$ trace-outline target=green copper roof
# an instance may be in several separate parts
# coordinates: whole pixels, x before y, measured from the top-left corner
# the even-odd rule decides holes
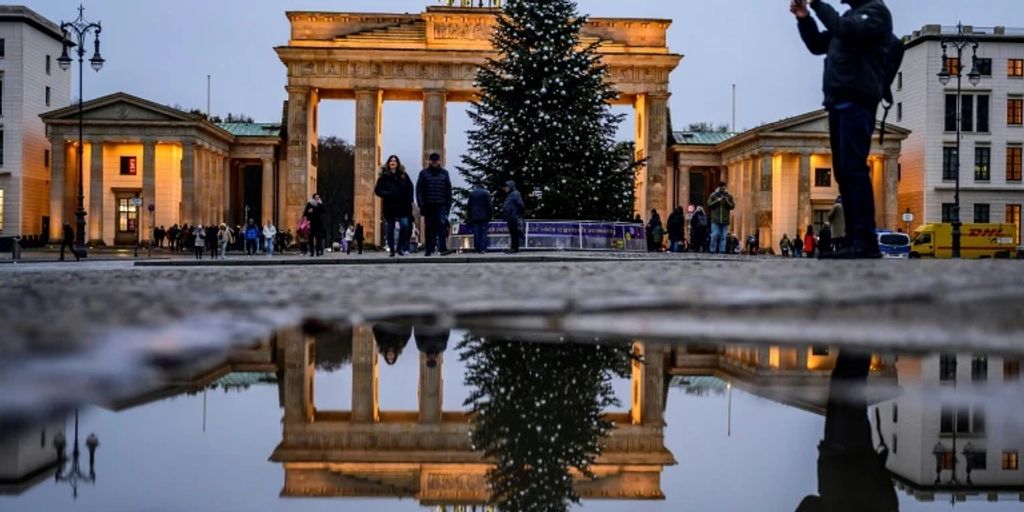
[[[737,133],[729,132],[678,132],[673,132],[673,138],[674,144],[691,145],[717,145],[737,135]]]
[[[218,123],[218,126],[238,137],[281,137],[281,125],[273,123]]]

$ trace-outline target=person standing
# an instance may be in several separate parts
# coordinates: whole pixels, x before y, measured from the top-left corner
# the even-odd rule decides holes
[[[892,14],[882,0],[842,0],[852,8],[841,15],[824,0],[792,0],[790,10],[797,18],[800,37],[813,55],[826,55],[823,81],[824,105],[828,112],[834,171],[841,195],[846,199],[844,237],[848,239],[848,247],[832,255],[835,259],[872,259],[881,257],[876,235],[874,194],[867,160],[870,151],[878,107],[882,100],[891,98],[890,88],[895,72],[891,69],[891,57],[903,49],[893,34]],[[809,13],[812,9],[824,27],[823,32]]]
[[[375,188],[375,194],[382,199],[382,210],[384,218],[385,239],[390,251],[390,256],[405,255],[409,237],[411,236],[411,227],[412,207],[414,192],[413,184],[398,156],[392,155],[381,170]],[[396,240],[395,229],[397,223],[399,232]]]
[[[784,233],[780,242],[780,255],[785,258],[789,258],[790,254],[791,243],[788,234]]]
[[[844,208],[842,202],[842,195],[836,197],[836,199],[828,215],[829,222],[832,232],[832,247],[834,251],[838,251],[846,247],[846,232],[845,230],[846,224]]]
[[[668,217],[666,227],[670,244],[670,252],[677,253],[682,252],[682,244],[685,237],[685,214],[682,206],[677,206]]]
[[[217,240],[220,250],[219,259],[223,260],[226,259],[226,255],[232,236],[228,227],[225,223],[221,223],[217,232]]]
[[[816,240],[813,226],[808,226],[803,239],[803,253],[806,258],[815,258]]]
[[[802,258],[803,239],[798,229],[791,243],[792,257],[797,258]]]
[[[710,249],[712,253],[722,254],[726,252],[726,239],[729,229],[731,212],[736,206],[733,196],[729,193],[725,182],[720,182],[718,187],[708,200],[708,208],[710,212],[711,230],[711,245]]]
[[[80,261],[80,257],[74,246],[75,233],[70,223],[64,223],[62,230],[62,242],[60,248],[60,261],[65,261],[65,247],[75,256],[76,261]],[[16,240],[15,243],[19,243]]]
[[[192,244],[196,261],[197,260],[202,260],[205,244],[205,230],[202,225],[197,225],[192,232]]]
[[[430,256],[436,252],[442,255],[450,254],[447,249],[446,231],[447,219],[452,201],[452,186],[448,171],[441,166],[439,154],[434,153],[429,156],[429,166],[420,172],[416,187],[416,199],[425,223],[425,256]]]
[[[218,243],[218,226],[211,224],[206,227],[205,233],[206,247],[210,255],[210,259],[217,259]]]
[[[506,182],[504,189],[506,197],[502,207],[503,218],[507,222],[510,239],[510,246],[509,253],[518,253],[520,250],[520,243],[523,236],[521,225],[525,212],[525,204],[520,193],[516,188],[516,183],[511,180]]]
[[[324,222],[324,217],[326,210],[320,194],[314,194],[310,201],[308,202],[304,211],[304,215],[309,221],[309,251],[311,257],[315,257],[322,256],[324,252],[324,239],[325,235]]]
[[[362,256],[363,250],[363,246],[365,239],[364,228],[362,224],[357,223],[355,228],[354,237],[354,242],[358,250],[358,254]]]
[[[479,254],[484,254],[487,252],[489,243],[488,235],[490,224],[493,214],[493,201],[490,193],[479,183],[473,185],[468,198],[466,212],[467,210],[467,221],[473,233],[474,247],[475,252]]]
[[[277,230],[272,221],[269,218],[263,228],[263,236],[265,240],[265,252],[267,258],[272,258],[274,251],[274,241],[277,235]]]
[[[351,247],[354,242],[354,239],[356,230],[354,225],[351,225],[346,228],[342,242],[343,247],[343,251],[347,254],[351,254]]]
[[[816,245],[819,259],[826,259],[830,258],[833,252],[833,242],[831,226],[827,221],[819,230]]]
[[[690,242],[694,252],[702,253],[708,251],[708,232],[709,224],[707,215],[704,210],[703,206],[697,206],[692,218],[690,227],[691,235]]]
[[[257,251],[257,246],[260,233],[259,227],[255,224],[254,219],[249,219],[249,220],[244,232],[245,250],[246,254],[251,257],[256,255]]]

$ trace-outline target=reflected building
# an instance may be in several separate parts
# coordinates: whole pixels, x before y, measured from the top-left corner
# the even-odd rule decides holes
[[[352,330],[352,386],[351,411],[317,410],[313,395],[333,391],[314,388],[316,340],[298,330],[282,333],[277,338],[282,351],[280,388],[284,411],[282,439],[270,459],[284,466],[285,480],[281,495],[288,497],[391,497],[415,499],[423,505],[448,509],[452,507],[485,507],[489,500],[487,473],[494,465],[471,445],[472,417],[458,405],[445,404],[443,394],[444,359],[453,352],[436,355],[420,352],[418,370],[418,411],[389,411],[380,409],[378,395],[380,358],[371,327],[365,326]],[[606,415],[616,426],[605,442],[605,451],[591,467],[596,479],[576,478],[575,489],[582,499],[664,500],[661,478],[665,466],[677,463],[664,444],[665,362],[668,351],[660,346],[637,343],[634,349],[643,354],[645,363],[635,362],[632,371],[632,395],[629,410]]]
[[[53,439],[59,433],[64,434],[66,418],[60,418],[11,436],[0,438],[0,495],[20,495],[45,480],[52,478],[59,464],[58,455],[53,445]]]

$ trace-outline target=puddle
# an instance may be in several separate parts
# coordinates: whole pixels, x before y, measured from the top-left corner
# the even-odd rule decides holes
[[[949,509],[995,511],[1020,510],[1024,495],[1024,474],[1018,463],[1024,448],[1024,415],[1019,355],[871,352],[825,345],[747,345],[591,337],[569,340],[553,334],[509,335],[399,322],[340,329],[290,329],[204,365],[205,370],[162,373],[160,385],[132,393],[96,394],[87,406],[15,429],[11,421],[0,432],[0,511],[219,510],[462,510],[662,510],[932,511]],[[65,438],[65,456],[59,457],[54,440]],[[99,441],[92,455],[86,443],[90,433]]]

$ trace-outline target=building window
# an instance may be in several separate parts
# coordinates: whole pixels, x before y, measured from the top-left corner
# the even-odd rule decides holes
[[[978,382],[987,380],[988,366],[987,356],[981,355],[974,355],[972,358],[971,369],[972,381]],[[976,210],[980,205],[975,205]]]
[[[955,205],[954,203],[942,203],[941,222],[944,223],[949,223],[953,222]]]
[[[51,103],[51,89],[48,85],[45,88],[45,105],[50,107]]]
[[[952,451],[948,451],[943,454],[941,459],[939,465],[942,471],[950,471],[954,469],[955,459],[955,455]]]
[[[943,150],[942,167],[943,169],[942,180],[957,180],[959,163],[957,147],[944,147]]]
[[[1019,126],[1024,124],[1024,99],[1020,98],[1009,98],[1007,104],[1007,125]]]
[[[1024,78],[1024,59],[1009,59],[1008,61],[1007,76],[1010,78]]]
[[[974,223],[986,224],[990,222],[990,204],[974,204]]]
[[[1009,382],[1016,382],[1020,380],[1020,359],[1005,359],[1003,363],[1003,373],[1004,381]]]
[[[828,216],[830,212],[830,209],[815,209],[812,213],[812,225],[815,232],[819,232],[827,221],[828,223]]]
[[[940,433],[945,434],[953,434],[954,413],[952,407],[945,405],[941,406],[940,419]]]
[[[940,357],[940,381],[951,381],[955,380],[957,371],[957,363],[955,354],[942,354]]]
[[[46,55],[45,58],[45,71],[47,75],[51,75],[51,61],[52,59],[50,55]]]
[[[832,187],[832,170],[829,168],[816,168],[815,171],[815,187]]]
[[[0,131],[0,167],[3,167],[4,163],[4,132],[1,128]]]
[[[956,132],[956,127],[957,111],[956,106],[957,98],[955,94],[947,94],[945,97],[945,115],[944,130],[947,132]]]
[[[3,82],[4,76],[2,72],[0,72],[0,116],[4,115],[3,114],[3,110],[2,108],[3,102]]]
[[[1024,149],[1020,146],[1008,146],[1006,153],[1006,181],[1022,181],[1022,154]]]
[[[892,436],[892,453],[897,455],[898,451],[898,439],[897,434],[893,433]]]
[[[955,57],[947,57],[945,62],[946,66],[946,70],[950,75],[954,76],[958,76],[960,72],[960,59]]]
[[[137,157],[133,156],[122,156],[120,159],[120,175],[129,176],[133,176],[137,175]]]
[[[966,132],[974,132],[974,114],[973,110],[974,103],[974,99],[973,95],[963,95],[961,99],[961,131]]]
[[[976,114],[977,118],[977,132],[982,133],[986,133],[990,131],[989,125],[990,111],[990,97],[987,95],[979,95],[977,98],[977,110]]]
[[[4,190],[0,187],[0,233],[2,233],[4,229]]]
[[[987,452],[983,450],[979,450],[965,455],[966,462],[972,470],[987,470]]]
[[[118,221],[118,231],[123,232],[135,233],[138,225],[138,208],[132,204],[133,198],[118,198],[117,201],[119,215],[117,215]]]
[[[980,75],[988,77],[992,76],[992,58],[975,58],[974,62]]]
[[[971,432],[977,434],[982,434],[986,432],[987,425],[986,424],[986,414],[983,406],[976,406],[973,410]]]
[[[1015,450],[1011,451],[1003,451],[1001,458],[1001,466],[1003,470],[1015,471],[1019,470],[1018,451]]]
[[[897,91],[901,91],[903,87],[903,72],[901,71],[897,73],[896,88]]]
[[[990,166],[991,168],[991,148],[987,146],[979,146],[975,148],[975,169],[974,173],[976,181],[990,181],[991,177]]]
[[[44,167],[49,169],[50,165],[50,159],[51,155],[49,149],[44,149]]]
[[[0,59],[5,58],[5,53],[6,43],[5,39],[1,38],[0,39]]]
[[[899,413],[898,405],[895,401],[892,405],[892,422],[894,423],[898,423],[898,419]]]
[[[955,408],[955,415],[954,420],[956,433],[970,433],[970,408],[965,406]]]
[[[830,351],[829,347],[825,346],[812,346],[811,352],[813,356],[818,357],[825,357],[829,356]]]
[[[761,167],[760,182],[760,190],[763,192],[768,192],[772,191],[772,166],[765,167],[763,164]]]
[[[903,118],[903,104],[902,102],[898,102],[896,106],[896,112],[897,122],[901,122]]]

